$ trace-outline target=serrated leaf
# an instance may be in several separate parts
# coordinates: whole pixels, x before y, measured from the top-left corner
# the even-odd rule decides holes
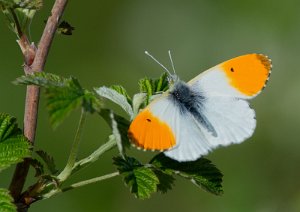
[[[50,117],[50,121],[53,127],[56,128],[72,111],[81,106],[87,111],[91,113],[95,112],[99,112],[101,108],[101,101],[95,93],[82,88],[78,80],[74,77],[64,78],[60,76],[54,74],[41,72],[42,73],[35,73],[31,75],[22,76],[16,79],[15,84],[34,85],[44,87],[46,95],[47,101],[47,108],[49,112]]]
[[[20,162],[26,157],[30,157],[30,145],[27,138],[23,135],[21,129],[18,128],[15,118],[7,114],[0,113],[0,171],[8,167],[13,164]]]
[[[58,171],[56,168],[56,167],[53,157],[48,154],[47,152],[40,150],[36,151],[36,152],[41,158],[45,163],[47,167],[51,174],[55,175]]]
[[[41,9],[43,3],[42,0],[0,0],[0,5],[2,8],[3,9],[22,9],[33,10],[37,10]]]
[[[23,161],[23,158],[28,157],[30,157],[30,149],[29,151],[30,146],[28,141],[24,136],[20,135],[19,136],[11,137],[0,143],[0,171],[1,171],[6,168],[13,164]]]
[[[129,116],[129,117],[133,117],[133,111],[131,106],[128,102],[126,97],[115,90],[111,88],[105,87],[107,86],[102,86],[102,87],[95,89],[95,90],[99,96],[106,98],[119,105]]]
[[[66,87],[68,86],[70,82],[70,78],[64,78],[60,76],[54,74],[43,72],[34,72],[33,74],[25,75],[22,76],[17,78],[14,82],[15,84],[28,85],[35,85],[40,86],[45,88],[58,87]]]
[[[118,133],[119,132],[121,136],[121,140],[123,144],[123,146],[128,147],[130,146],[130,142],[127,135],[128,131],[128,130],[130,123],[127,119],[123,118],[123,117],[116,114],[112,111],[108,109],[102,109],[99,113],[102,117],[107,123],[111,128],[112,130],[112,124],[113,126],[112,118],[111,120],[110,114],[113,113],[114,120],[117,122]]]
[[[132,102],[131,98],[128,94],[126,90],[123,86],[119,85],[113,85],[109,87],[116,91],[122,95],[126,98],[128,103],[131,104]]]
[[[150,97],[153,95],[152,80],[147,78],[146,78],[139,80],[140,93],[141,92],[145,92],[146,94],[145,106],[146,105],[148,105],[150,101]]]
[[[117,168],[121,174],[125,172],[129,172],[136,168],[141,167],[143,167],[143,165],[136,159],[132,157],[125,156],[125,159],[124,159],[121,157],[114,157],[113,160],[113,164],[117,166]]]
[[[20,84],[31,85],[35,85],[40,86],[46,88],[45,92],[47,99],[47,108],[49,112],[50,117],[50,121],[53,127],[56,128],[72,111],[78,107],[83,103],[84,95],[84,89],[80,85],[77,79],[73,77],[68,78],[64,78],[54,74],[46,73],[40,72],[42,73],[37,73],[20,77],[16,79],[15,83]]]
[[[133,193],[137,198],[141,199],[145,199],[150,198],[151,194],[157,191],[157,186],[159,183],[159,181],[157,177],[153,171],[149,168],[145,167],[139,167],[141,168],[134,169],[133,172],[127,173],[125,177],[124,178],[126,184],[131,187],[131,193]]]
[[[158,93],[163,92],[164,92],[169,89],[168,75],[165,73],[164,73],[157,79],[153,79],[145,78],[140,80],[139,82],[140,92],[143,92],[147,94],[147,99],[146,97],[145,105],[148,105],[150,101],[151,96]]]
[[[118,166],[117,167],[120,172],[124,177],[124,181],[126,185],[130,187],[130,191],[138,198],[141,199],[145,199],[150,197],[152,193],[157,191],[157,185],[159,184],[159,180],[155,174],[150,168],[142,166],[136,159],[129,157],[125,157],[127,158],[123,159],[120,157],[116,157],[118,158],[114,158],[114,164]]]
[[[152,85],[153,88],[155,93],[159,92],[163,92],[167,90],[169,87],[168,75],[167,73],[163,73],[158,79],[155,79]]]
[[[4,113],[0,113],[0,142],[1,142],[10,137],[21,134],[22,131],[18,127],[16,120],[16,118]]]
[[[71,87],[55,88],[50,88],[45,90],[47,101],[47,108],[49,112],[50,118],[50,122],[55,129],[71,112],[77,108],[82,105],[83,99],[83,92],[84,91],[79,88],[75,88],[74,86],[69,86]]]
[[[10,195],[8,190],[1,188],[0,189],[0,208],[1,212],[16,212],[17,210],[16,206],[13,203],[13,199]]]
[[[165,173],[159,170],[154,169],[154,172],[159,180],[159,183],[157,187],[157,190],[164,194],[165,192],[166,194],[168,190],[171,190],[174,184],[175,178],[171,175]]]
[[[159,169],[169,174],[176,174],[185,178],[191,180],[191,182],[210,192],[214,194],[219,195],[223,193],[222,186],[221,184],[223,175],[209,160],[204,158],[200,158],[196,161],[184,162],[179,162],[170,158],[166,157],[162,152],[152,159],[150,163]]]
[[[42,6],[42,0],[1,0],[0,3],[0,8],[6,17],[8,24],[9,27],[18,37],[25,33],[25,31],[29,29],[31,21],[35,14],[37,10],[39,10]]]

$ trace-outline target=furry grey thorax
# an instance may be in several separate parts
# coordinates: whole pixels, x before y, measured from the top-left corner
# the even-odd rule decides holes
[[[170,93],[169,97],[180,110],[181,115],[187,115],[187,113],[190,113],[196,120],[199,123],[215,136],[217,136],[216,130],[214,128],[207,118],[204,116],[202,112],[204,108],[205,96],[200,94],[202,93],[198,91],[196,92],[195,92],[192,87],[191,87],[184,82],[178,80],[178,81],[174,83],[174,84],[170,90],[169,95]]]

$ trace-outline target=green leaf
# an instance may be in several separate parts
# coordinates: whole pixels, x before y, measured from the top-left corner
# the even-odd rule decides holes
[[[40,150],[36,151],[36,152],[41,158],[45,163],[47,167],[51,174],[55,175],[58,171],[56,168],[55,161],[54,163],[54,158],[47,153],[47,152]]]
[[[16,120],[16,118],[7,114],[3,113],[0,113],[0,143],[7,139],[7,138],[11,137],[15,135],[20,135],[22,132],[20,128],[19,130]]]
[[[6,17],[8,24],[9,28],[19,37],[27,30],[29,29],[31,22],[31,21],[35,14],[37,10],[39,10],[42,6],[42,0],[0,0],[0,8]]]
[[[126,98],[128,103],[131,104],[132,102],[131,98],[128,94],[126,90],[123,86],[119,85],[114,85],[110,86],[110,88],[116,91],[122,95]]]
[[[159,183],[157,187],[157,190],[164,194],[165,192],[166,194],[168,190],[171,190],[174,184],[175,178],[171,175],[167,174],[160,170],[154,169],[154,173],[155,173],[159,180]]]
[[[168,76],[166,73],[164,73],[159,77],[161,78],[156,79],[152,80],[154,79],[145,78],[140,80],[139,82],[140,92],[143,92],[147,94],[147,99],[146,97],[145,105],[148,105],[150,101],[151,96],[155,94],[167,91],[169,87]]]
[[[50,121],[53,127],[55,128],[74,110],[80,106],[81,106],[84,100],[84,91],[83,89],[78,82],[77,79],[71,77],[68,85],[64,87],[58,87],[48,88],[45,90],[47,101],[47,108],[49,112],[50,117]]]
[[[84,89],[84,93],[82,105],[85,110],[91,113],[97,112],[101,111],[102,107],[102,103],[100,99],[97,94],[88,90]]]
[[[24,75],[20,77],[17,78],[14,82],[15,84],[28,85],[35,85],[46,88],[64,87],[68,87],[68,86],[70,82],[70,78],[64,78],[60,76],[54,74],[43,72],[35,72],[34,74]]]
[[[143,167],[143,165],[137,160],[135,158],[126,156],[124,160],[122,157],[114,157],[113,160],[114,160],[113,164],[117,166],[118,171],[122,174],[122,173],[129,172],[136,168]]]
[[[16,212],[17,210],[16,206],[13,203],[13,199],[10,195],[8,190],[1,188],[0,189],[0,206],[1,212]]]
[[[133,117],[133,111],[131,106],[128,102],[126,97],[122,94],[121,94],[117,91],[115,89],[109,88],[105,86],[95,89],[99,96],[106,98],[119,105],[129,116],[129,117]]]
[[[99,113],[102,117],[112,129],[113,123],[110,113],[111,114],[112,112],[115,122],[116,120],[118,132],[120,133],[123,146],[128,147],[130,147],[130,142],[127,135],[130,123],[127,119],[123,118],[123,117],[116,114],[112,111],[108,109],[102,109]]]
[[[200,158],[196,161],[184,162],[179,162],[170,158],[166,157],[162,152],[152,159],[150,163],[155,167],[160,170],[167,174],[176,174],[187,179],[191,180],[191,182],[200,187],[216,195],[219,195],[223,193],[222,186],[221,184],[223,175],[209,160],[204,158]]]
[[[0,171],[1,171],[6,168],[13,164],[20,162],[26,157],[30,157],[30,145],[28,139],[22,134],[21,129],[18,128],[15,118],[7,114],[0,113]]]
[[[28,141],[24,136],[20,135],[21,136],[16,136],[9,138],[4,141],[0,143],[0,171],[1,171],[6,168],[13,164],[23,161],[23,158],[30,157],[30,149],[29,151],[30,146]]]
[[[34,85],[44,87],[46,95],[47,101],[47,108],[49,112],[50,117],[50,121],[53,127],[56,128],[72,111],[81,106],[87,111],[91,113],[100,111],[102,105],[100,100],[96,94],[87,90],[82,88],[78,80],[74,77],[64,78],[60,76],[48,73],[39,72],[31,75],[22,76],[16,79],[15,84]]]
[[[145,199],[150,197],[152,193],[157,191],[157,185],[159,184],[159,180],[155,174],[150,168],[142,166],[136,159],[129,157],[125,157],[125,160],[120,157],[116,157],[115,159],[114,157],[114,164],[118,166],[117,167],[120,172],[124,177],[124,181],[126,185],[130,187],[130,191],[138,198],[141,199]]]

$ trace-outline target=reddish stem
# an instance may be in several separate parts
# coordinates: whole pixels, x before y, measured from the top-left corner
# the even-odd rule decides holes
[[[49,50],[52,42],[60,19],[67,4],[68,0],[56,0],[53,7],[51,12],[51,16],[49,17],[41,38],[37,49],[35,49],[35,46],[30,44],[28,40],[25,35],[20,38],[19,44],[23,53],[25,62],[24,71],[27,74],[43,71]],[[39,87],[33,86],[27,86],[26,98],[25,102],[24,125],[24,134],[29,140],[33,147],[35,138],[37,122],[38,111],[39,95]],[[24,186],[30,165],[28,160],[24,160],[24,162],[18,164],[15,171],[13,178],[11,182],[10,187],[11,194],[19,207],[20,202],[19,198]],[[23,208],[21,205],[19,208],[20,209]]]

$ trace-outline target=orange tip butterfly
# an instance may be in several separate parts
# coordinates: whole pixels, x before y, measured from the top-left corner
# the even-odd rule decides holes
[[[251,109],[247,100],[251,99],[258,95],[266,85],[270,75],[272,66],[271,61],[268,57],[262,54],[247,54],[231,59],[211,68],[195,77],[187,83],[180,80],[176,75],[171,55],[169,50],[169,55],[174,72],[173,75],[148,52],[144,52],[157,62],[169,73],[170,89],[155,99],[135,117],[130,126],[128,132],[129,137],[134,145],[145,150],[156,150],[163,151],[166,156],[178,161],[192,161],[197,159],[219,146],[241,143],[252,135],[256,126],[255,111]]]

